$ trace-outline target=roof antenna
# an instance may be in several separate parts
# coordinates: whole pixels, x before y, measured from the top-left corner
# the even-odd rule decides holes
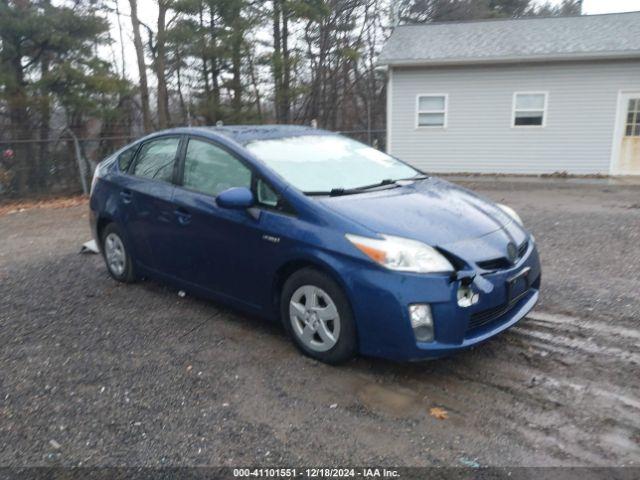
[[[216,123],[216,127],[220,127],[224,126],[224,122],[222,120],[218,120]]]

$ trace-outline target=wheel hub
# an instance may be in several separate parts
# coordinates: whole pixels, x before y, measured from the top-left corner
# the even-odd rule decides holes
[[[309,285],[301,287],[295,291],[290,300],[290,320],[295,334],[304,345],[312,350],[321,352],[330,350],[338,341],[340,330],[340,319],[336,305],[328,294],[320,288]]]
[[[110,233],[105,239],[104,246],[105,255],[109,268],[116,276],[120,276],[124,273],[126,266],[126,255],[124,245],[122,241],[118,235],[114,233]]]

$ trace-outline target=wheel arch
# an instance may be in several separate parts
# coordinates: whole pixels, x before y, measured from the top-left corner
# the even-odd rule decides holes
[[[115,223],[113,219],[109,216],[105,215],[102,215],[98,217],[96,224],[96,230],[97,242],[101,249],[102,238],[102,234],[105,228],[111,223]]]
[[[353,307],[348,288],[342,278],[330,264],[317,258],[302,257],[291,259],[282,264],[276,271],[272,287],[272,303],[275,314],[279,317],[280,307],[280,299],[284,285],[287,279],[296,272],[306,268],[314,269],[327,275],[338,284],[343,291],[349,303],[350,307],[353,313]]]

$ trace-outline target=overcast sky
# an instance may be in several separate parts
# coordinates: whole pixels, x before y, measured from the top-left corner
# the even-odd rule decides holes
[[[129,3],[127,0],[119,0],[118,2],[123,14],[128,15],[121,17],[125,48],[124,50],[125,56],[127,78],[138,79],[136,58],[130,31],[131,30]],[[583,12],[586,14],[596,14],[635,11],[640,11],[640,0],[583,0]],[[155,27],[157,11],[157,0],[138,0],[139,18],[150,26]],[[115,14],[111,16],[112,32],[112,36],[116,43],[112,46],[116,50],[115,55],[120,63],[120,53],[119,32],[117,26],[117,18]],[[561,3],[562,0],[549,0],[553,3]],[[539,3],[545,3],[545,0],[540,0]],[[152,76],[150,76],[150,83],[153,82]]]
[[[640,0],[583,0],[583,10],[585,14],[595,14],[621,12],[640,11]],[[553,3],[561,3],[560,1],[556,1]]]

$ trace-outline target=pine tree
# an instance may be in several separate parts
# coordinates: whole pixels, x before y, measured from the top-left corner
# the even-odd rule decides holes
[[[102,120],[114,110],[120,96],[128,87],[112,69],[111,65],[97,56],[97,46],[107,42],[108,23],[93,10],[97,7],[78,3],[72,8],[65,5],[56,5],[49,1],[7,0],[0,2],[0,37],[1,41],[0,60],[0,102],[8,107],[8,124],[4,126],[8,139],[16,142],[16,157],[25,163],[14,169],[17,173],[13,186],[15,191],[36,190],[43,186],[43,164],[46,160],[46,145],[41,147],[39,156],[33,155],[33,144],[21,141],[34,139],[34,132],[40,132],[40,140],[48,140],[51,133],[51,106],[58,103],[63,109],[63,125],[59,120],[55,127],[59,131],[66,126],[81,131],[85,120],[90,117]]]

